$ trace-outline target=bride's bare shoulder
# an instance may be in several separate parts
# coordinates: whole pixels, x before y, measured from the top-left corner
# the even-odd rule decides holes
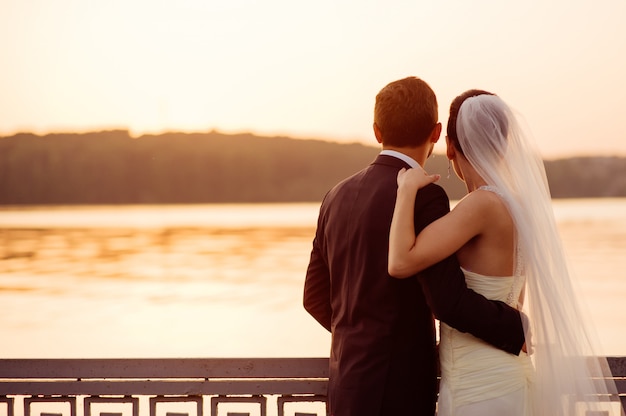
[[[480,189],[469,193],[457,203],[453,210],[456,210],[475,213],[482,216],[498,215],[505,212],[508,212],[503,200],[497,193],[487,190]]]
[[[478,189],[467,194],[458,202],[456,206],[481,206],[487,204],[493,204],[496,202],[501,202],[501,198],[494,192],[482,189]]]

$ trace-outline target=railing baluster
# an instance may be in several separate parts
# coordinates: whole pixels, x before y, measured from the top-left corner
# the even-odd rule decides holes
[[[158,404],[173,403],[190,403],[195,404],[196,411],[195,415],[188,413],[167,411],[165,414],[167,416],[203,416],[203,400],[202,396],[179,396],[171,397],[157,396],[150,398],[150,416],[157,416],[156,408]]]
[[[69,411],[70,416],[76,416],[76,397],[62,396],[58,397],[46,396],[35,397],[37,396],[32,396],[24,399],[24,416],[31,416],[31,405],[37,403],[41,403],[45,404],[52,403],[69,403],[70,413]],[[38,416],[64,416],[63,413],[59,413],[45,412],[43,411],[35,415]]]
[[[219,396],[211,398],[211,416],[219,416],[218,412],[218,408],[219,404],[226,403],[233,403],[242,404],[251,403],[259,405],[259,412],[260,416],[267,416],[267,397],[263,395],[259,395],[257,396],[244,396],[240,397],[236,396]],[[238,414],[231,412],[227,412],[227,416],[235,416]],[[249,416],[249,413],[241,413],[242,416]]]
[[[14,398],[10,397],[2,396],[0,396],[0,403],[4,403],[6,406],[6,416],[14,416]]]

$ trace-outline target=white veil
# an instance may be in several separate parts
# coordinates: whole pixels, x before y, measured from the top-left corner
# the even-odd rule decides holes
[[[518,237],[518,258],[515,275],[525,275],[526,281],[524,311],[530,319],[525,325],[526,339],[530,341],[531,356],[536,370],[531,394],[535,415],[583,415],[582,409],[598,411],[611,408],[609,401],[619,401],[613,381],[603,382],[602,377],[611,376],[605,357],[599,356],[594,344],[595,335],[591,326],[584,323],[587,317],[582,312],[574,290],[551,205],[551,198],[543,162],[529,135],[523,132],[522,125],[511,109],[498,96],[485,94],[468,98],[461,105],[456,124],[458,139],[462,152],[481,177],[501,194],[514,220]]]

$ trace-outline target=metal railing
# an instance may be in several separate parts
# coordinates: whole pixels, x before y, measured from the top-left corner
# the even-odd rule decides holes
[[[206,412],[212,416],[240,416],[248,414],[269,415],[310,415],[325,414],[328,370],[328,358],[222,358],[214,359],[0,359],[0,416],[153,416],[203,416]]]
[[[0,359],[0,416],[204,416],[236,416],[253,415],[301,416],[326,415],[326,393],[328,378],[328,358],[260,358],[170,359]],[[609,357],[608,361],[623,404],[626,403],[626,357]]]

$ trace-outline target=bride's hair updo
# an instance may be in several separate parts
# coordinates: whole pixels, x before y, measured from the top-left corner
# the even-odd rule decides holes
[[[496,95],[485,90],[471,89],[456,97],[452,102],[450,106],[448,123],[447,124],[447,136],[449,140],[451,140],[454,146],[460,153],[464,155],[463,150],[459,142],[457,131],[457,122],[458,114],[462,104],[469,98],[481,95]]]
[[[447,128],[448,136],[457,150],[467,158],[468,146],[482,153],[486,152],[499,159],[503,158],[507,151],[508,144],[509,124],[512,114],[505,102],[495,94],[480,90],[470,90],[455,99],[451,105],[450,118]]]

